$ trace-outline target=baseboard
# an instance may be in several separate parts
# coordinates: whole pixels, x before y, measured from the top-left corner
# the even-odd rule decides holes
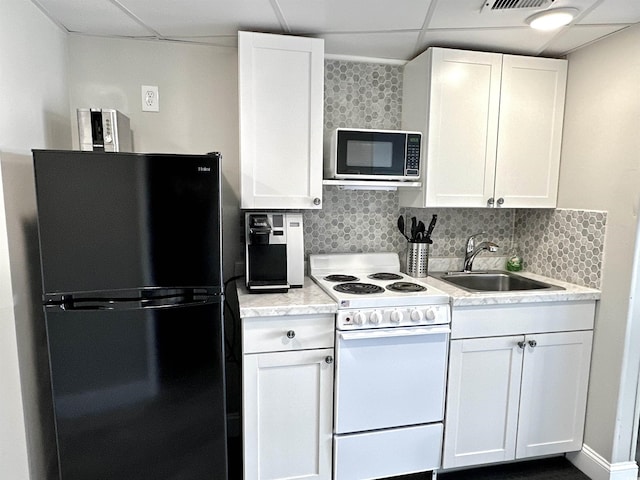
[[[612,464],[587,445],[583,445],[582,451],[567,454],[567,459],[592,480],[638,480],[638,466],[635,461],[624,462],[620,462]]]

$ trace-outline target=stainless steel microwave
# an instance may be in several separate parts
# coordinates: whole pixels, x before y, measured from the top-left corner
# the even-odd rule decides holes
[[[330,144],[330,153],[325,164],[325,178],[352,180],[379,180],[418,181],[420,176],[421,160],[421,145],[422,133],[416,132],[393,130],[354,129],[338,128],[333,132]]]
[[[85,151],[126,152],[132,152],[132,137],[129,118],[117,110],[113,109],[100,109],[78,108],[77,113],[79,136],[79,142],[80,150]]]

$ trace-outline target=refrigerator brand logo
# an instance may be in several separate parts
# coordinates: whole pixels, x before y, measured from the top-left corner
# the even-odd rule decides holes
[[[198,168],[198,172],[210,172],[211,170],[211,168],[209,167],[199,166]]]

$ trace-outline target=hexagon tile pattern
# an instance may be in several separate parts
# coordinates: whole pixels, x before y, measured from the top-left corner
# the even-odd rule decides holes
[[[326,60],[325,65],[325,84],[324,117],[325,135],[329,135],[336,128],[364,128],[399,129],[401,122],[402,90],[402,70],[400,66],[330,60]]]
[[[398,215],[404,215],[408,231],[411,217],[415,216],[427,225],[434,213],[438,214],[438,221],[432,236],[434,242],[429,253],[433,257],[463,257],[468,235],[486,231],[478,240],[490,240],[501,246],[495,255],[483,251],[482,256],[505,256],[516,251],[522,256],[526,270],[573,283],[598,288],[600,284],[600,269],[603,257],[606,213],[576,210],[484,209],[445,208],[435,209],[412,209],[399,207],[397,192],[342,190],[334,186],[324,186],[323,191],[323,210],[303,210],[305,254],[386,251],[399,253],[402,264],[406,250],[406,242],[396,227]],[[325,136],[329,136],[334,129],[340,127],[394,129],[401,129],[402,81],[402,67],[386,65],[335,60],[325,60],[325,93],[324,116]]]
[[[430,255],[434,257],[464,257],[466,249],[466,242],[470,235],[479,234],[476,242],[490,241],[500,245],[497,253],[484,252],[480,255],[505,256],[512,250],[513,242],[514,209],[464,208],[402,208],[405,218],[406,230],[409,231],[410,218],[414,216],[428,226],[434,213],[438,215],[437,222],[432,234],[433,243],[430,250]]]
[[[516,216],[515,227],[515,240],[522,255],[525,270],[572,283],[595,288],[600,288],[602,262],[603,258],[605,231],[607,216],[606,212],[598,211],[567,210],[563,209],[551,210],[533,209],[535,210],[519,210]]]
[[[404,240],[395,226],[398,218],[397,196],[395,192],[381,191],[342,190],[334,186],[325,186],[323,190],[323,210],[308,210],[303,212],[305,255],[321,253],[400,252]]]

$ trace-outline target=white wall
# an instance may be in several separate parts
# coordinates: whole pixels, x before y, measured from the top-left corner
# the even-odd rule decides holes
[[[635,248],[640,194],[640,26],[636,26],[569,55],[569,69],[558,206],[562,208],[576,208],[608,211],[602,279],[602,298],[597,316],[584,442],[611,464],[631,460],[635,402],[640,356],[640,318],[631,318],[630,302],[632,273],[639,267],[633,260]]]
[[[223,156],[223,222],[224,258],[223,265],[226,279],[233,274],[233,265],[239,253],[239,184],[237,66],[237,49],[152,41],[142,41],[75,36],[70,38],[70,71],[69,86],[71,111],[80,108],[116,108],[130,117],[135,151],[201,154],[212,151],[220,151]],[[159,87],[159,113],[143,112],[141,106],[141,85],[155,85]],[[73,147],[78,149],[77,126],[73,118]]]
[[[0,140],[1,175],[0,180],[0,382],[0,477],[15,480],[51,478],[48,472],[55,466],[55,452],[46,439],[48,433],[47,408],[38,399],[49,394],[48,380],[39,375],[43,370],[36,366],[46,355],[42,356],[43,328],[38,300],[40,292],[37,257],[33,256],[35,209],[32,186],[31,148],[68,148],[70,144],[69,114],[66,81],[66,35],[54,25],[30,2],[22,0],[2,0],[0,11]]]

